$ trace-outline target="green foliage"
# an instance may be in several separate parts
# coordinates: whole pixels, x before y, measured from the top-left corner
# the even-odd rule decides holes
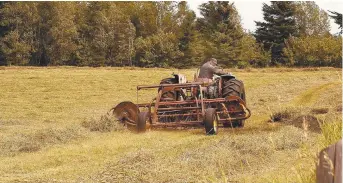
[[[7,34],[9,27],[5,25],[0,24],[0,40],[3,39],[4,35]],[[1,65],[5,65],[7,64],[5,58],[3,49],[0,45],[0,67]],[[0,2],[0,9],[2,9],[6,3],[9,3],[7,2]],[[0,15],[0,20],[4,19],[3,18],[1,12]]]
[[[198,27],[203,36],[205,40],[205,45],[206,49],[205,56],[208,57],[215,57],[219,63],[231,66],[237,65],[239,58],[242,53],[242,47],[241,43],[243,35],[243,31],[242,27],[240,23],[240,18],[234,4],[227,2],[209,2],[201,5],[200,7],[201,13],[204,17],[198,19]]]
[[[298,37],[300,38],[293,37],[289,38],[286,42],[286,46],[284,49],[284,53],[286,57],[287,55],[288,60],[287,64],[291,66],[293,65],[298,66],[329,66],[342,67],[342,37],[338,36],[339,37],[331,36],[313,36],[309,37]]]
[[[263,45],[256,43],[256,38],[255,40],[254,36],[249,33],[245,33],[241,40],[242,48],[242,53],[239,58],[240,61],[237,66],[240,68],[243,68],[251,66],[256,67],[264,67],[268,66],[271,58],[270,57],[270,53],[265,51],[264,52]]]
[[[327,13],[323,10],[319,8],[319,7],[315,2],[311,1],[298,1],[300,2],[295,2],[296,9],[295,14],[295,18],[298,29],[299,35],[302,36],[308,36],[315,35],[313,36],[324,35],[328,35],[330,30],[330,26],[329,17]]]
[[[133,54],[134,27],[130,21],[128,16],[123,13],[119,7],[112,3],[108,2],[90,2],[86,7],[82,7],[80,17],[82,17],[78,23],[79,37],[79,41],[80,47],[76,53],[81,57],[82,63],[74,63],[80,65],[102,66],[107,65],[133,65],[129,62]]]
[[[170,33],[166,33],[159,31],[158,33],[151,36],[145,38],[141,37],[136,40],[135,44],[136,48],[136,52],[141,56],[140,62],[140,66],[155,67],[166,67],[177,64],[178,58],[182,57],[182,52],[179,51],[178,47],[175,43],[177,39],[175,35]]]
[[[256,40],[264,45],[265,50],[271,50],[272,62],[273,65],[279,65],[285,63],[285,59],[282,51],[284,47],[284,40],[288,38],[291,35],[296,35],[297,30],[295,18],[294,16],[295,12],[295,7],[294,2],[284,1],[272,1],[271,5],[263,4],[263,13],[265,22],[256,22],[257,28],[255,34]]]
[[[284,64],[293,65],[339,65],[337,61],[339,57],[333,50],[338,50],[338,47],[330,48],[321,46],[321,55],[328,55],[324,59],[305,56],[310,50],[305,50],[304,54],[299,50],[295,50],[290,47],[301,44],[288,42],[287,53],[283,53],[285,41],[290,36],[298,33],[302,36],[329,36],[328,15],[313,2],[274,2],[269,6],[264,3],[263,7],[265,22],[257,22],[258,28],[254,38],[251,33],[245,32],[242,27],[239,14],[233,3],[225,2],[213,2],[203,3],[199,8],[203,17],[197,18],[194,12],[190,9],[185,1],[177,2],[162,1],[158,2],[6,2],[0,3],[0,65],[34,65],[38,66],[59,65],[94,66],[128,66],[151,67],[174,67],[181,68],[199,66],[209,57],[217,58],[220,64],[226,67],[261,67]],[[333,12],[336,18],[339,23],[339,13]],[[326,63],[313,64],[319,60]],[[313,38],[314,42],[320,40]]]
[[[4,35],[0,41],[1,48],[6,58],[6,65],[26,65],[30,62],[32,55],[31,53],[36,52],[38,48],[37,39],[36,35],[38,34],[36,27],[38,26],[39,18],[37,6],[37,3],[33,2],[24,3],[22,2],[12,2],[4,5],[0,11],[2,19],[0,23],[1,25],[6,27],[9,29],[8,33]]]

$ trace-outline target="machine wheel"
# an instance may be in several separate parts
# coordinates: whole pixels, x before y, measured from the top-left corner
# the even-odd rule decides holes
[[[176,78],[164,78],[166,79],[162,79],[160,83],[161,84],[176,84],[177,82]]]
[[[140,112],[138,116],[137,124],[136,128],[137,126],[137,132],[145,132],[146,130],[146,123],[150,121],[149,120],[150,116],[148,112]]]
[[[163,93],[162,92],[161,99],[169,100],[168,99],[170,100],[173,99],[175,100],[176,95],[174,91],[168,91]],[[161,84],[176,84],[179,82],[175,79],[177,78],[164,78],[166,79],[162,79],[160,83]],[[160,87],[158,91],[162,90],[161,89]]]
[[[207,135],[216,135],[218,132],[218,122],[216,113],[216,109],[214,108],[209,108],[205,110],[204,122],[205,130]]]
[[[224,98],[228,96],[236,96],[240,97],[246,104],[246,98],[244,86],[243,82],[234,78],[224,81],[223,82],[223,87],[222,91],[223,97]],[[246,120],[239,120],[237,121],[233,121],[232,124],[224,124],[223,123],[224,127],[229,127],[240,128],[244,127],[244,121]]]
[[[222,94],[223,98],[227,97],[228,96],[236,96],[240,97],[246,104],[246,99],[244,86],[243,82],[234,78],[230,79],[225,81],[223,81]]]
[[[133,124],[136,123],[137,123],[138,117],[138,116],[140,113],[139,108],[134,103],[127,101],[123,102],[122,102],[113,108],[112,107],[113,113],[113,114],[118,120],[119,121],[127,126],[128,129],[132,131],[136,131],[136,125]]]

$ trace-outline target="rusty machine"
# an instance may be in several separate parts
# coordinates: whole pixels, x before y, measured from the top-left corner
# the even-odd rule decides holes
[[[138,132],[143,132],[150,128],[159,127],[204,127],[207,135],[217,135],[219,127],[243,127],[245,120],[251,116],[251,112],[247,107],[244,86],[242,81],[238,80],[231,74],[217,76],[212,80],[208,82],[197,82],[196,74],[193,82],[187,82],[185,77],[181,74],[172,74],[175,77],[163,79],[158,85],[142,86],[137,86],[137,97],[139,91],[144,89],[153,89],[157,90],[157,96],[152,99],[149,103],[143,103],[137,104],[127,101],[120,103],[112,109],[114,114],[120,122],[127,126],[130,130]]]

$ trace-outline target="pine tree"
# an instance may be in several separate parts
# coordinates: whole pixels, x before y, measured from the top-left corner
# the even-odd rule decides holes
[[[38,52],[39,45],[39,41],[37,37],[38,33],[39,22],[38,3],[36,2],[12,2],[4,5],[4,6],[0,11],[2,18],[0,23],[4,26],[8,27],[8,31],[4,37],[0,41],[0,45],[6,59],[6,65],[27,65],[31,64],[32,57],[32,53]]]
[[[175,63],[173,64],[177,67],[188,67],[196,65],[199,65],[198,61],[202,62],[203,58],[203,52],[197,52],[196,49],[201,49],[198,40],[198,33],[196,30],[196,26],[195,22],[196,18],[195,12],[189,9],[187,5],[187,2],[183,1],[181,1],[178,5],[177,12],[175,16],[175,20],[180,23],[177,24],[178,29],[176,32],[178,39],[178,45],[179,49],[183,54],[183,56]]]
[[[255,22],[257,26],[257,31],[256,29],[255,35],[257,42],[262,43],[264,46],[265,50],[271,50],[271,57],[272,65],[286,64],[286,59],[283,55],[283,49],[285,45],[285,40],[289,38],[292,35],[296,35],[297,29],[295,19],[295,7],[294,2],[280,1],[272,1],[271,5],[263,4],[263,13],[265,22]]]
[[[328,11],[333,14],[329,16],[334,19],[335,23],[339,25],[339,29],[341,29],[340,34],[341,34],[343,33],[342,22],[342,14],[334,11],[332,12],[333,11]]]
[[[129,19],[129,16],[125,15],[117,5],[117,3],[123,3],[121,2],[88,2],[85,7],[80,7],[81,11],[79,16],[78,28],[80,36],[79,41],[80,48],[77,53],[77,60],[81,60],[80,65],[102,66],[106,65],[115,66],[130,65],[130,58],[132,42],[134,35],[134,28]]]
[[[1,24],[0,25],[0,39],[2,40],[5,35],[6,35],[9,30],[9,26],[8,26]],[[0,66],[3,65],[7,65],[7,63],[6,59],[4,55],[4,52],[2,47],[0,47]],[[2,2],[4,1],[0,2],[0,9],[4,8],[4,5],[9,2]],[[1,13],[0,15],[0,21],[1,23],[4,19],[3,15]]]
[[[200,6],[200,12],[203,17],[198,19],[197,24],[198,28],[202,34],[204,38],[205,42],[206,52],[205,53],[206,57],[215,57],[222,64],[233,66],[239,62],[240,55],[242,54],[241,50],[241,43],[244,32],[240,23],[240,18],[236,9],[233,3],[225,2],[217,1],[219,2],[211,2],[205,3]]]

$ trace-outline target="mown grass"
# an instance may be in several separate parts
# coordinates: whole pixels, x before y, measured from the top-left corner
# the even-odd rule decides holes
[[[313,182],[316,156],[320,149],[341,139],[341,115],[342,97],[341,70],[329,68],[314,68],[298,69],[290,68],[248,69],[244,70],[228,69],[245,83],[248,106],[253,113],[243,129],[220,129],[218,136],[204,136],[204,129],[166,130],[155,130],[142,134],[134,134],[121,128],[111,117],[105,115],[111,107],[124,100],[137,102],[136,85],[157,83],[163,78],[170,77],[172,72],[184,73],[189,79],[193,77],[194,70],[122,68],[99,68],[49,67],[45,68],[1,67],[0,75],[0,182],[231,182]],[[139,102],[149,102],[156,93],[152,91],[140,91]]]

